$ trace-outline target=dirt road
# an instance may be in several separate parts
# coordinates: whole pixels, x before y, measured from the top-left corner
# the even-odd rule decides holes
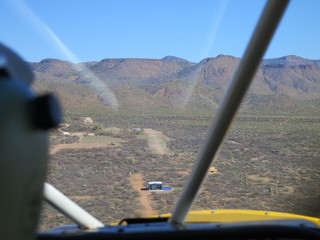
[[[151,203],[150,196],[150,192],[146,191],[140,191],[142,190],[140,189],[145,187],[144,179],[143,178],[143,174],[139,173],[135,174],[132,174],[130,177],[130,181],[134,189],[135,190],[139,192],[140,196],[140,201],[143,207],[143,208],[140,213],[141,213],[142,216],[151,216],[159,214],[152,208]]]
[[[154,153],[162,155],[166,154],[170,154],[170,152],[168,148],[167,147],[167,143],[168,139],[161,131],[157,131],[152,129],[144,129],[144,133],[147,135],[147,139],[149,146]]]

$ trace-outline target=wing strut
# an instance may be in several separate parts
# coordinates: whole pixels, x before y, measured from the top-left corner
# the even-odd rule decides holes
[[[72,220],[82,228],[85,229],[93,229],[97,228],[102,227],[105,225],[91,215],[62,193],[50,184],[45,182],[44,187],[44,196],[45,200],[59,211]]]
[[[169,218],[168,222],[174,224],[183,224],[188,213],[204,179],[213,159],[215,158],[227,132],[246,92],[249,87],[262,58],[273,35],[290,0],[269,0],[265,7],[247,48],[236,72],[225,94],[225,96],[208,135],[206,144],[204,145],[196,163],[193,168],[193,169],[180,198],[171,217]]]

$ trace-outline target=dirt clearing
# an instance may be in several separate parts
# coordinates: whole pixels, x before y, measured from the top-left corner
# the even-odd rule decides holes
[[[75,133],[74,136],[77,136],[81,138],[78,142],[69,144],[60,144],[53,146],[50,152],[51,155],[55,154],[59,151],[63,149],[84,149],[97,148],[112,147],[116,147],[121,145],[121,144],[124,140],[118,139],[120,138],[116,138],[105,136],[83,136],[83,134]]]

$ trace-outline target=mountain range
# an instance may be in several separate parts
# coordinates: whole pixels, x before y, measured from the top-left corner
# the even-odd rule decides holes
[[[132,58],[104,59],[99,61],[76,63],[54,59],[45,59],[39,62],[29,64],[35,75],[35,89],[39,91],[55,90],[67,111],[96,106],[111,107],[126,110],[159,110],[163,109],[172,110],[194,110],[203,111],[216,109],[241,59],[232,56],[220,55],[214,58],[207,58],[197,63],[190,62],[184,59],[172,56],[167,56],[161,59],[140,59]],[[292,55],[279,58],[269,59],[264,59],[261,63],[242,108],[253,111],[264,109],[268,111],[275,108],[281,111],[294,110],[298,112],[305,111],[317,111],[320,103],[320,60],[311,60]]]

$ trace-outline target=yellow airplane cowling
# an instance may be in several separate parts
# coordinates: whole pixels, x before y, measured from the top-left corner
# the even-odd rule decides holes
[[[297,219],[306,220],[314,223],[320,227],[320,218],[311,217],[307,216],[288,213],[281,212],[265,211],[251,210],[247,210],[229,209],[227,210],[215,210],[193,211],[189,212],[188,217],[187,215],[186,223],[221,223],[242,222],[255,221],[282,220]],[[163,214],[158,216],[153,216],[150,218],[169,218],[172,214]]]

